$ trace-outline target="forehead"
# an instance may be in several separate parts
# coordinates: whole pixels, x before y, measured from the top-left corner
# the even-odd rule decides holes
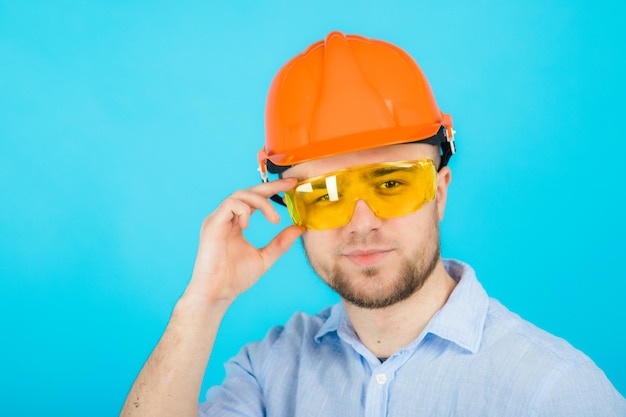
[[[425,158],[435,158],[437,149],[434,145],[420,144],[400,144],[339,155],[302,163],[290,168],[283,173],[283,177],[295,177],[299,179],[304,179],[313,177],[341,169],[360,165],[376,163],[401,161],[408,160],[415,160]]]

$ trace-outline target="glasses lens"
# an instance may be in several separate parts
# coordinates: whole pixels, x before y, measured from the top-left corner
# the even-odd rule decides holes
[[[294,223],[315,230],[325,230],[343,226],[350,221],[357,201],[362,199],[379,218],[397,217],[409,214],[421,208],[425,203],[434,199],[436,187],[436,172],[433,162],[427,158],[423,160],[383,163],[352,167],[300,182],[296,187],[285,194],[288,209]]]

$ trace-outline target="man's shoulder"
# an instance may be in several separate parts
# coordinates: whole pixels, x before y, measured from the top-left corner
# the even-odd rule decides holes
[[[325,308],[316,314],[312,314],[304,312],[295,312],[285,324],[286,325],[275,328],[278,330],[278,334],[284,338],[295,337],[301,338],[302,337],[310,336],[309,339],[313,339],[332,315],[333,305]]]
[[[312,314],[304,312],[295,312],[284,325],[275,326],[270,329],[262,340],[249,344],[248,347],[255,350],[271,351],[287,347],[298,348],[305,344],[309,345],[313,343],[320,332],[331,316],[335,306],[330,306],[325,308],[316,314]]]
[[[484,349],[502,348],[510,353],[517,352],[526,356],[531,356],[536,360],[545,363],[560,364],[564,366],[571,365],[575,366],[590,361],[589,357],[562,338],[546,331],[509,310],[495,299],[490,298],[482,345]]]

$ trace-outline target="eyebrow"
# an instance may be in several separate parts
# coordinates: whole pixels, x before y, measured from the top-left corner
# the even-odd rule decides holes
[[[403,166],[385,166],[378,168],[373,171],[366,171],[361,177],[364,179],[369,179],[381,177],[399,171],[407,169],[407,165]],[[310,182],[301,185],[297,187],[297,191],[302,192],[311,192],[315,190],[327,189],[327,179],[330,177],[336,177],[337,174],[330,173],[329,177],[325,177],[327,178],[323,181],[318,181]],[[305,185],[306,184],[306,187],[302,187]]]
[[[397,171],[406,169],[406,167],[390,166],[386,167],[382,167],[375,170],[367,173],[362,176],[365,178],[374,178],[379,177],[396,172]]]

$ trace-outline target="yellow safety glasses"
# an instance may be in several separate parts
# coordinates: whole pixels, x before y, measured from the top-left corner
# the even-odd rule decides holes
[[[349,223],[358,200],[363,200],[378,218],[389,218],[403,216],[419,210],[424,204],[434,199],[436,194],[436,169],[432,160],[428,159],[405,161],[363,165],[340,170],[299,182],[295,187],[285,193],[285,201],[294,224],[314,230],[325,230],[341,227]]]

